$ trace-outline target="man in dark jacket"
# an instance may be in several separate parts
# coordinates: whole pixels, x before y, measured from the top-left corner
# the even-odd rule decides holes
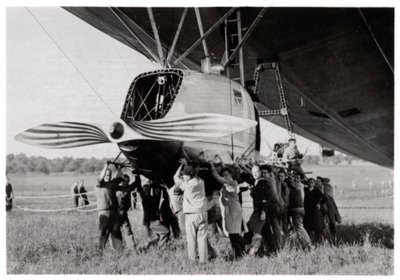
[[[327,199],[326,204],[325,219],[327,220],[329,227],[329,231],[328,235],[329,240],[332,244],[336,242],[335,238],[336,232],[336,223],[341,223],[341,217],[334,199],[333,196],[333,188],[330,184],[330,179],[328,178],[324,178],[318,177],[316,181],[318,186],[320,185],[321,191],[325,194]]]
[[[304,185],[301,183],[302,175],[301,173],[295,173],[292,180],[289,181],[289,186],[290,190],[289,197],[289,211],[292,221],[293,228],[296,234],[297,238],[301,245],[304,250],[310,248],[311,242],[310,238],[307,232],[304,228],[303,221],[305,212],[304,207]]]
[[[266,179],[262,177],[260,166],[254,165],[252,169],[252,173],[255,180],[254,186],[251,190],[251,195],[253,199],[253,206],[254,210],[248,223],[249,232],[246,236],[247,241],[250,241],[252,236],[252,232],[260,233],[262,237],[262,241],[258,250],[257,254],[261,256],[265,254],[268,255],[272,254],[278,251],[280,247],[280,235],[281,233],[278,220],[279,206],[279,199],[277,198],[276,191],[274,192],[273,186]]]
[[[89,200],[87,196],[87,191],[84,185],[84,181],[82,180],[80,180],[78,188],[79,188],[79,192],[81,199],[81,203],[85,206],[90,204]]]
[[[134,181],[130,184],[130,177],[126,174],[123,175],[124,181],[120,185],[116,192],[117,199],[118,203],[118,212],[120,220],[125,238],[124,237],[125,242],[129,247],[136,248],[136,241],[133,234],[131,224],[128,216],[128,212],[131,207],[131,195],[134,190],[139,188],[141,184],[140,177],[138,174],[134,174]]]
[[[289,225],[288,220],[288,214],[289,194],[289,188],[288,186],[286,173],[282,168],[278,173],[278,179],[277,183],[280,183],[281,187],[281,208],[280,217],[282,228],[283,231],[286,237],[287,237],[289,233],[288,226]]]
[[[124,181],[121,170],[117,167],[117,174],[116,178],[112,179],[112,171],[108,168],[110,163],[108,163],[103,169],[100,174],[98,184],[96,188],[97,202],[97,209],[99,212],[99,226],[100,232],[99,247],[101,251],[105,248],[108,238],[111,235],[113,247],[118,250],[122,250],[122,235],[120,227],[121,227],[118,211],[118,203],[116,195],[116,191],[118,188],[120,183]]]
[[[74,207],[79,207],[80,205],[85,206],[90,204],[89,200],[87,196],[87,192],[84,186],[84,181],[82,180],[78,181],[75,181],[73,185],[71,187],[71,192],[73,197]],[[79,203],[79,198],[81,198],[81,203]]]
[[[324,227],[325,229],[324,223],[322,209],[327,200],[325,194],[319,188],[315,187],[315,180],[312,178],[308,179],[307,185],[304,190],[305,190],[304,206],[305,210],[304,222],[304,226],[307,231],[315,244],[320,244],[322,241],[323,233]]]
[[[150,246],[157,245],[158,247],[162,247],[169,241],[170,237],[170,231],[162,220],[162,214],[161,216],[160,206],[162,206],[164,201],[167,199],[168,195],[166,191],[160,184],[155,181],[148,180],[143,186],[138,187],[138,192],[141,196],[143,209],[143,224],[148,230],[149,235],[154,233],[156,236],[156,238],[151,240],[144,245],[141,249],[147,250]]]

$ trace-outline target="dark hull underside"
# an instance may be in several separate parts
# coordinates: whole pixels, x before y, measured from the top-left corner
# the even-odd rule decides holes
[[[179,159],[184,157],[182,150],[182,142],[174,141],[169,142],[161,141],[131,141],[119,146],[121,150],[130,163],[134,166],[139,173],[151,180],[163,181],[169,188],[174,184],[173,177],[179,165]],[[197,159],[193,159],[196,163],[198,174],[205,182],[206,194],[209,195],[215,190],[220,189],[220,185],[211,174],[208,163],[199,163]],[[126,149],[131,149],[131,151],[127,151]]]
[[[381,165],[392,167],[394,156],[394,74],[390,68],[394,68],[394,8],[269,8],[245,45],[244,54],[245,80],[252,80],[256,61],[261,58],[264,62],[279,61],[292,118],[296,132],[310,139],[347,153]],[[150,58],[147,52],[121,23],[109,8],[92,8],[72,7],[66,9],[95,27]],[[157,50],[146,8],[121,8],[114,10],[127,24],[136,35],[156,54]],[[170,48],[183,8],[154,8],[153,13],[159,28],[160,37],[165,51]],[[188,49],[199,36],[196,18],[193,9],[189,9],[182,32],[177,45],[175,58]],[[262,85],[258,94],[262,105],[274,109],[278,107],[275,79],[264,72]],[[222,26],[214,31],[207,40],[213,62],[220,62],[225,49]],[[211,27],[229,8],[200,8],[205,31]],[[205,56],[201,44],[176,67],[187,67],[194,70],[200,70],[200,60]],[[249,27],[260,11],[257,7],[241,8],[242,27]],[[265,117],[278,125],[285,126],[280,117]]]
[[[156,179],[163,178],[170,184],[172,180],[172,177],[176,170],[179,164],[179,160],[182,156],[182,143],[177,141],[152,141],[147,140],[143,141],[131,141],[118,146],[130,163],[143,175],[150,179]]]

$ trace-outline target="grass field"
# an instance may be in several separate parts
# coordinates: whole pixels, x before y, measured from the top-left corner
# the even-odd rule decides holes
[[[101,254],[97,251],[98,229],[96,212],[76,212],[36,213],[15,209],[7,214],[7,273],[12,274],[306,274],[389,275],[393,274],[393,248],[394,244],[393,207],[393,176],[391,170],[375,166],[308,166],[304,170],[314,172],[308,176],[330,177],[335,188],[335,197],[343,218],[343,223],[338,228],[339,245],[333,248],[327,244],[313,249],[308,252],[299,251],[288,245],[274,257],[257,258],[253,256],[247,256],[238,261],[229,260],[231,252],[228,238],[212,238],[211,242],[220,254],[217,259],[205,265],[194,265],[187,261],[184,239],[174,240],[163,250],[153,249],[139,255],[130,250],[119,252],[110,249]],[[49,200],[41,199],[21,200],[18,196],[37,196],[69,194],[72,181],[84,178],[88,191],[93,190],[97,177],[93,175],[16,176],[11,174],[9,179],[13,185],[16,198],[14,202],[22,207],[40,209],[58,209],[72,207],[72,199],[66,198]],[[135,235],[141,242],[145,242],[147,237],[141,222],[142,213],[139,209],[129,212]],[[252,211],[248,208],[244,208],[248,216]]]

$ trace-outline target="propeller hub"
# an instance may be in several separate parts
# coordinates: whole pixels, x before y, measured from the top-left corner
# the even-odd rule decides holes
[[[124,132],[124,128],[122,124],[118,122],[115,122],[111,124],[109,131],[110,134],[113,139],[117,139],[121,138]]]

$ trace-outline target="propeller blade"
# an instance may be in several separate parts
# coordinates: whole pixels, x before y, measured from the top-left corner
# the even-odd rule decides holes
[[[21,142],[40,147],[55,149],[70,148],[105,143],[121,143],[133,140],[183,141],[185,142],[194,141],[205,141],[230,135],[250,128],[256,126],[257,122],[255,121],[232,116],[217,114],[189,114],[180,116],[148,121],[119,120],[112,123],[108,129],[97,125],[75,122],[63,122],[44,124],[34,128],[25,131],[17,135],[15,139]]]
[[[97,126],[90,124],[75,122],[60,122],[54,123],[44,124],[34,128],[29,129],[17,135],[15,138],[18,141],[32,145],[46,148],[57,149],[78,147],[110,142],[106,134]]]
[[[190,114],[174,117],[167,117],[159,120],[143,121],[126,120],[126,123],[136,132],[142,135],[155,140],[167,140],[190,141],[197,141],[218,138],[226,136],[248,129],[257,125],[257,122],[252,120],[226,115],[218,114],[205,113],[201,114]]]

